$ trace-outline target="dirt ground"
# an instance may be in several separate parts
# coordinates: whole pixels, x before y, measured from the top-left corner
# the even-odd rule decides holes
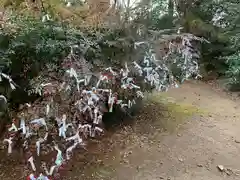
[[[155,93],[146,99],[146,106],[142,109],[141,113],[131,125],[124,126],[116,131],[107,133],[106,137],[101,140],[97,140],[88,147],[88,151],[80,150],[76,152],[74,157],[75,161],[67,167],[62,179],[89,180],[156,180],[160,179],[169,180],[227,180],[240,179],[240,115],[240,102],[237,94],[229,95],[218,88],[202,82],[190,82],[183,84],[179,89],[172,89],[165,93]],[[16,164],[8,166],[11,162],[5,158],[1,158],[0,165],[0,176],[3,179],[16,179],[16,174],[22,177],[22,167]]]

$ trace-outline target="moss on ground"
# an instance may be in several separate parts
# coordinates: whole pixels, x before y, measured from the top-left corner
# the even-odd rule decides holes
[[[145,116],[146,120],[150,118],[151,118],[152,124],[153,126],[158,127],[159,130],[164,131],[172,132],[179,128],[180,126],[189,120],[189,118],[195,115],[201,115],[205,113],[202,109],[200,109],[197,107],[192,105],[180,103],[175,102],[173,98],[167,96],[167,95],[160,93],[155,93],[148,95],[145,100],[146,105],[145,108],[147,108],[142,110],[147,112],[143,113],[148,115]]]

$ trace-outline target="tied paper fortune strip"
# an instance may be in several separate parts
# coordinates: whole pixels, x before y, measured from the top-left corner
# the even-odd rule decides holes
[[[33,156],[31,156],[28,160],[28,161],[30,164],[33,171],[36,171],[36,165],[35,167]]]
[[[12,139],[14,138],[10,137],[9,139],[4,139],[3,141],[8,143],[8,154],[12,153],[12,142],[13,144]]]

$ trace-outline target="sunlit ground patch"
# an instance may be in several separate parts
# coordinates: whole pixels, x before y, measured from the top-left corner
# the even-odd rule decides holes
[[[166,131],[168,132],[172,132],[177,129],[191,117],[191,116],[200,114],[205,113],[204,111],[195,106],[181,103],[177,103],[174,98],[167,96],[167,94],[159,93],[156,92],[146,96],[145,101],[145,108],[143,109],[143,113],[139,115],[140,122],[144,122],[145,120],[146,125],[152,126],[154,129],[162,132]]]

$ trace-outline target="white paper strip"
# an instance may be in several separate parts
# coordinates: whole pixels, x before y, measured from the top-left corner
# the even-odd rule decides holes
[[[33,171],[36,171],[36,168],[34,162],[33,156],[32,156],[28,159],[28,163],[29,162],[31,166]]]

